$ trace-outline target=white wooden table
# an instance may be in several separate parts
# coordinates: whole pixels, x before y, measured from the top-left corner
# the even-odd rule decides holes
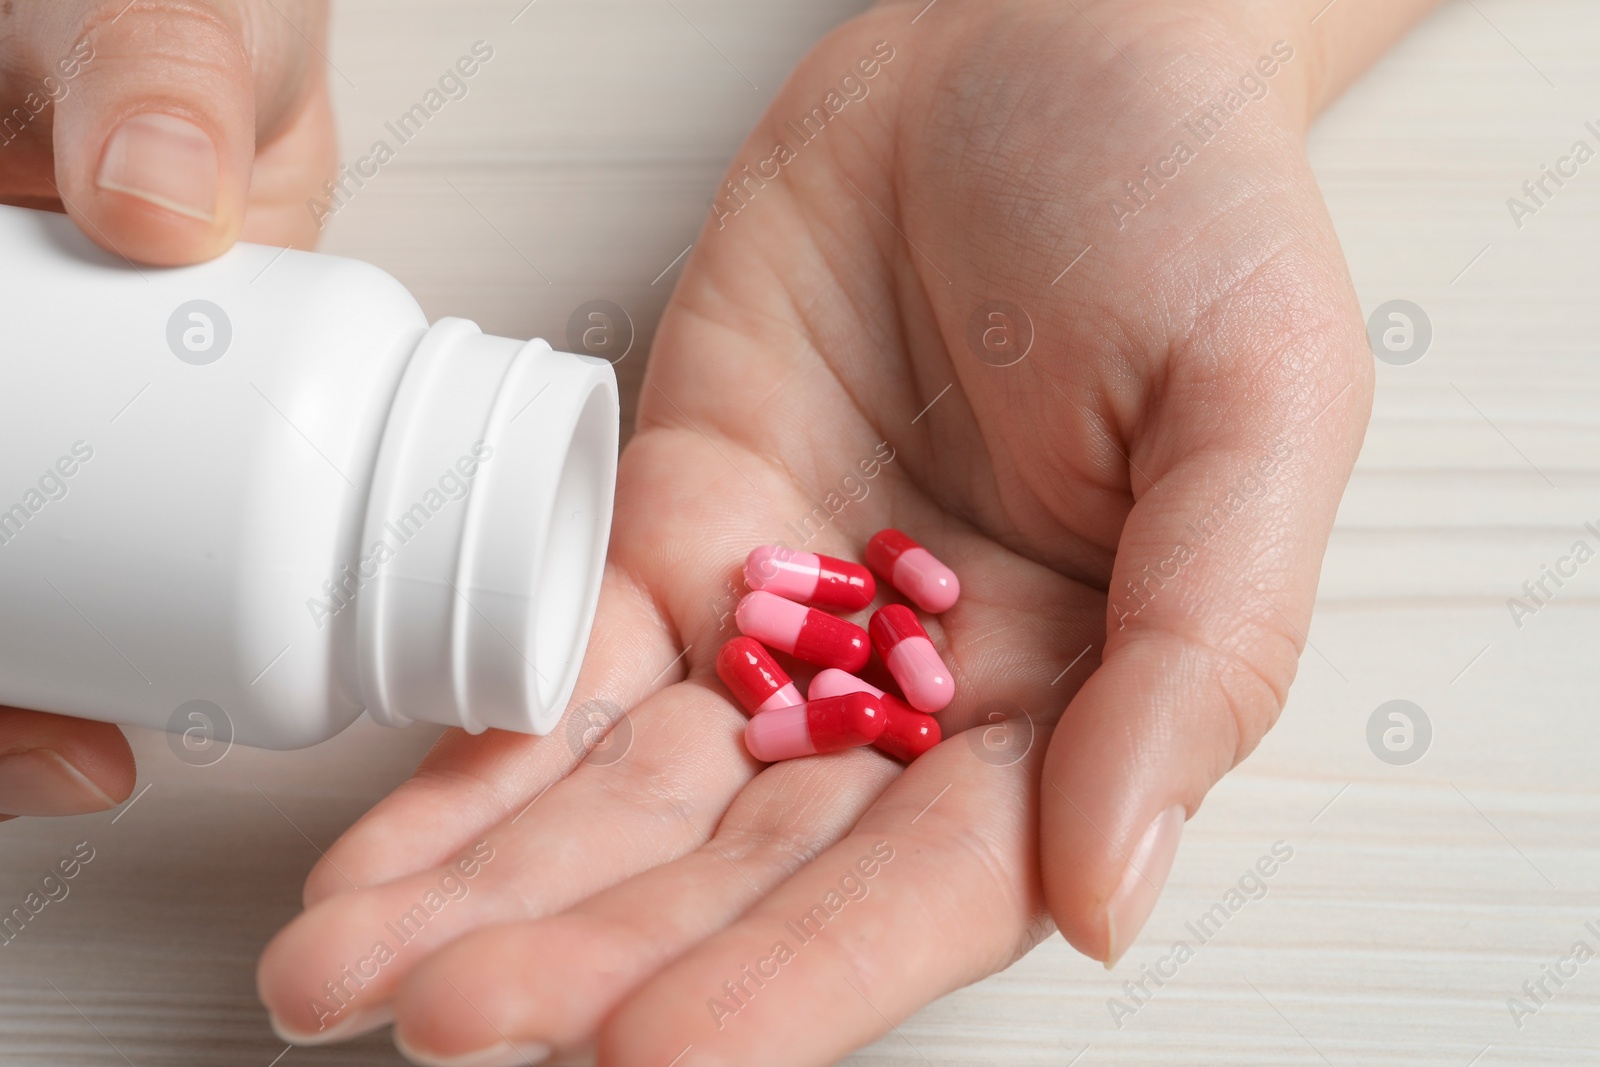
[[[1519,629],[1505,603],[1580,538],[1600,507],[1600,160],[1517,230],[1504,201],[1570,146],[1600,114],[1600,8],[1583,0],[1457,0],[1407,41],[1320,123],[1312,150],[1367,311],[1398,297],[1420,304],[1436,330],[1431,350],[1414,366],[1380,366],[1376,417],[1333,538],[1308,652],[1283,721],[1255,756],[1217,789],[1190,827],[1164,899],[1124,964],[1111,975],[1054,940],[1005,973],[933,1005],[850,1064],[1411,1064],[1444,1067],[1600,1063],[1600,962],[1589,962],[1518,1028],[1506,1002],[1583,939],[1599,951],[1600,815],[1596,767],[1600,561],[1587,566]],[[563,338],[568,313],[585,299],[608,298],[632,313],[642,353],[718,172],[791,63],[862,0],[537,0],[512,23],[523,0],[351,0],[338,6],[331,58],[346,158],[354,158],[478,38],[496,50],[466,99],[452,104],[329,225],[327,249],[377,261],[412,287],[432,315],[465,314],[498,334]],[[297,910],[301,880],[316,851],[406,774],[433,735],[361,726],[315,751],[279,754],[234,750],[218,768],[194,769],[172,758],[163,735],[136,735],[143,793],[120,813],[0,826],[0,903],[8,908],[80,840],[96,853],[62,899],[0,951],[0,1063],[267,1067],[282,1051],[253,995],[253,963],[263,942]],[[1278,840],[1294,857],[1119,1028],[1107,1002],[1178,939]],[[1432,722],[1432,745],[1419,763],[1392,767],[1368,749],[1367,721],[1380,703],[1413,700]],[[288,1051],[283,1066],[400,1063],[381,1034],[342,1048]]]

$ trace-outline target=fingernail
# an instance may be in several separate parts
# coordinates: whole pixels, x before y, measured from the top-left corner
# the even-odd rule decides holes
[[[1108,970],[1114,966],[1135,940],[1156,904],[1171,868],[1181,838],[1185,816],[1185,807],[1176,805],[1164,811],[1151,822],[1130,855],[1122,879],[1106,906],[1108,949],[1105,965]]]
[[[528,1041],[516,1046],[504,1040],[490,1047],[455,1056],[446,1056],[420,1051],[406,1043],[397,1030],[394,1036],[394,1043],[403,1056],[420,1067],[526,1067],[543,1063],[553,1053],[550,1045]]]
[[[208,222],[214,221],[218,183],[218,158],[214,145],[203,129],[184,119],[162,113],[146,113],[127,118],[108,138],[96,183],[102,189],[125,193],[180,214]]]
[[[54,750],[40,748],[0,757],[0,812],[16,816],[52,816],[82,814],[110,809],[117,803],[79,770]]]
[[[327,1044],[358,1036],[391,1024],[394,1020],[392,1006],[386,1005],[378,1008],[356,1012],[344,1019],[332,1023],[322,1030],[307,1032],[297,1031],[286,1026],[274,1014],[269,1014],[269,1021],[276,1035],[286,1043],[299,1046],[311,1046]]]

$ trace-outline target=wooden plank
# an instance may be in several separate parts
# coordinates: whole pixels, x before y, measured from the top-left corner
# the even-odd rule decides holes
[[[1596,119],[1600,10],[1580,0],[1449,4],[1325,117],[1310,145],[1365,308],[1399,296],[1421,303],[1437,327],[1434,349],[1412,367],[1380,366],[1375,420],[1334,536],[1302,672],[1281,725],[1193,819],[1165,897],[1126,962],[1110,975],[1054,939],[1005,973],[935,1003],[850,1062],[856,1066],[1404,1063],[1445,1067],[1600,1063],[1600,963],[1587,966],[1518,1029],[1505,1002],[1600,924],[1600,791],[1594,784],[1600,565],[1584,570],[1519,629],[1504,603],[1600,516],[1600,255],[1600,163],[1518,230],[1504,201]],[[561,337],[578,302],[612,298],[635,317],[641,348],[624,373],[632,384],[675,273],[657,277],[694,238],[719,171],[788,68],[814,39],[862,3],[759,0],[650,0],[514,3],[359,0],[338,5],[332,60],[344,155],[353,159],[475,39],[497,50],[467,98],[453,103],[331,222],[326,248],[379,262],[411,286],[431,315],[466,314],[496,333]],[[303,754],[236,751],[209,770],[179,764],[160,735],[136,734],[143,795],[123,813],[5,825],[0,903],[16,900],[80,840],[96,850],[71,892],[0,950],[0,1058],[15,1064],[268,1065],[281,1051],[253,995],[253,963],[264,941],[297,910],[300,881],[321,847],[406,774],[433,734],[362,726]],[[1117,1018],[1108,1003],[1165,954],[1276,841],[1295,850],[1263,894],[1223,922],[1165,985]],[[1428,756],[1407,768],[1385,765],[1366,746],[1368,716],[1391,698],[1415,700],[1435,728]],[[285,1065],[399,1064],[381,1034],[340,1048],[291,1051]]]

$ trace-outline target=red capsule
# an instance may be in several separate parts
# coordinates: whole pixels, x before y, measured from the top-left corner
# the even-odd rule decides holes
[[[879,609],[870,619],[869,630],[874,647],[912,706],[921,712],[937,712],[949,704],[954,694],[953,678],[914,613],[904,605],[892,604]]]
[[[767,545],[756,548],[748,555],[744,569],[745,582],[751,590],[763,590],[807,605],[846,611],[857,611],[869,605],[876,595],[876,583],[870,571],[861,565],[819,554],[794,551],[783,546]]]
[[[812,701],[800,706],[776,709],[751,718],[744,731],[746,747],[755,758],[764,762],[773,762],[872,744],[885,730],[886,718],[882,701],[868,693],[853,693],[840,696]]]
[[[960,584],[956,575],[927,550],[901,531],[891,528],[878,532],[867,543],[865,554],[868,565],[903,595],[925,611],[935,614],[948,610],[959,598]]]
[[[874,747],[904,762],[910,762],[941,742],[942,732],[936,719],[916,711],[897,697],[887,694],[861,679],[836,669],[821,671],[813,680],[808,691],[808,699],[815,700],[858,692],[864,692],[878,697],[883,704],[886,715],[886,724],[883,732],[873,743]]]
[[[794,683],[759,642],[749,637],[741,636],[729,640],[719,652],[716,664],[717,673],[747,714],[752,716],[778,708],[802,704],[804,701]]]
[[[846,621],[764,591],[754,591],[742,598],[736,610],[736,620],[741,632],[771,647],[821,667],[833,667],[853,672],[865,666],[870,657],[871,647],[866,631]]]
[[[942,734],[938,721],[932,716],[917,712],[902,702],[896,701],[894,707],[885,702],[887,720],[884,731],[873,743],[874,747],[896,759],[908,764],[941,742]]]

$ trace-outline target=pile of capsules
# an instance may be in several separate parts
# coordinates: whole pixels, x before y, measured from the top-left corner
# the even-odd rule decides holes
[[[949,610],[961,592],[956,575],[923,547],[896,529],[875,533],[865,550],[868,567],[831,557],[769,545],[756,548],[748,555],[743,572],[750,591],[738,604],[735,620],[742,635],[725,643],[717,658],[717,673],[750,717],[744,732],[745,746],[757,760],[772,762],[869,745],[908,763],[940,742],[941,730],[931,714],[947,707],[954,695],[954,681],[913,610],[901,604],[886,605],[872,614],[867,630],[819,608],[851,613],[868,607],[877,595],[873,571],[924,611],[935,614]],[[810,684],[806,699],[768,651],[768,646],[822,669]],[[905,697],[892,695],[859,678],[874,649]]]

